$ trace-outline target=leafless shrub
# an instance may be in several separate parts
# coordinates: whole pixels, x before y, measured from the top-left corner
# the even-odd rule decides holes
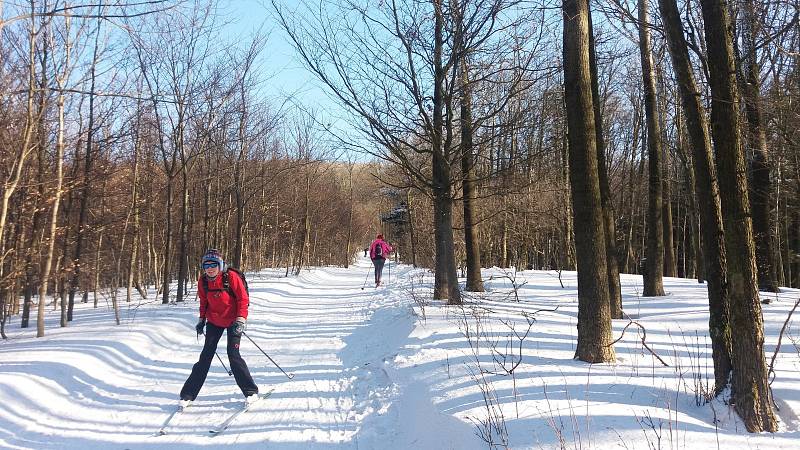
[[[639,323],[629,318],[629,323],[623,328],[622,333],[619,337],[608,345],[612,346],[623,338],[627,329],[632,325],[636,325],[642,332],[641,342],[644,348],[645,348],[662,363],[666,367],[670,366],[660,357],[647,345],[646,340],[646,329]]]
[[[782,327],[778,337],[778,341],[774,352],[769,364],[768,373],[771,377],[770,382],[770,386],[775,379],[774,364],[775,360],[779,352],[781,345],[782,338],[787,329],[790,322],[793,314],[797,308],[800,303],[800,298],[798,298],[793,307],[790,311]],[[797,349],[797,344],[793,341],[794,344]]]
[[[422,288],[424,281],[424,272],[418,271],[410,275],[408,286],[405,290],[406,295],[412,299],[418,308],[420,316],[423,322],[426,321],[426,314],[425,309],[428,304],[428,299],[430,295],[429,291]]]
[[[487,443],[490,449],[498,448],[509,449],[508,430],[506,425],[501,403],[498,398],[493,382],[486,377],[487,373],[479,369],[476,371],[470,368],[471,376],[480,389],[484,400],[484,406],[485,414],[483,418],[471,417],[468,419],[477,427],[477,434],[483,441]]]
[[[503,300],[513,297],[514,301],[519,302],[519,289],[527,283],[527,279],[523,279],[523,281],[518,283],[517,278],[517,271],[505,270],[507,271],[503,271],[502,275],[495,276],[495,275],[490,276],[489,280],[498,279],[506,279],[510,281],[511,285],[511,290],[508,291]]]
[[[569,417],[569,425],[571,429],[571,441],[568,442],[567,434],[564,432],[567,427],[564,421],[564,417],[558,410],[553,408],[547,390],[547,384],[543,381],[543,394],[547,405],[546,418],[548,425],[554,433],[558,441],[558,447],[560,450],[575,449],[583,449],[584,445],[580,428],[578,425],[578,417],[576,413],[576,409],[568,392],[565,381],[564,393],[565,393],[568,406]]]

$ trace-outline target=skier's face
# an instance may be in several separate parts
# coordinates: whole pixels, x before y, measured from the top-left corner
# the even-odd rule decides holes
[[[220,270],[219,265],[217,264],[204,263],[203,266],[205,273],[208,277],[213,278],[217,276],[219,274]]]

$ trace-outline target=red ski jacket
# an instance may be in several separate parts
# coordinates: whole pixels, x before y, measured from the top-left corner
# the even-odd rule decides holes
[[[224,289],[223,282],[223,274],[219,274],[215,279],[208,279],[208,292],[204,289],[203,274],[198,280],[198,295],[200,299],[200,318],[220,327],[228,327],[233,324],[237,317],[242,317],[246,319],[248,315],[249,297],[239,276],[232,271],[228,271],[230,291]]]

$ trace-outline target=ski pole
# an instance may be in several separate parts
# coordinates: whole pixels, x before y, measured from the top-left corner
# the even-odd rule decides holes
[[[244,336],[245,336],[271,361],[273,365],[274,365],[285,375],[290,379],[294,378],[294,373],[290,374],[284,371],[266,352],[245,332],[243,332]]]
[[[368,279],[369,277],[369,271],[367,271],[365,279],[363,284],[362,285],[361,290],[364,290]]]
[[[215,349],[215,354],[218,359],[229,376],[231,376],[233,375],[232,371],[228,369],[221,358],[216,350]],[[199,338],[200,333],[196,336]],[[205,332],[201,333],[205,336]]]
[[[217,351],[215,351],[215,354],[225,370],[226,370],[229,376],[231,376],[233,375],[231,370],[228,369],[219,355]]]

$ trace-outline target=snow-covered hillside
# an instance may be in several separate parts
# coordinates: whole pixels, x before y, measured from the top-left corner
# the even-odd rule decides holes
[[[710,344],[707,334],[708,309],[705,286],[690,280],[665,278],[666,297],[641,298],[641,277],[622,275],[625,311],[646,330],[646,343],[668,367],[642,346],[642,329],[631,325],[616,346],[616,365],[590,365],[573,360],[577,303],[575,274],[538,271],[508,272],[496,269],[483,271],[488,293],[467,297],[464,309],[424,301],[434,279],[429,271],[393,265],[385,270],[386,286],[363,288],[371,270],[368,259],[361,259],[351,268],[315,268],[290,279],[275,273],[248,274],[252,299],[247,334],[294,378],[290,380],[245,338],[240,349],[262,391],[274,386],[274,393],[237,419],[226,432],[214,438],[207,432],[241,406],[241,393],[216,359],[196,404],[174,420],[165,436],[154,435],[177,405],[179,391],[203,345],[195,336],[197,302],[165,306],[154,301],[122,305],[122,325],[115,327],[111,308],[79,304],[70,327],[59,329],[57,313],[49,314],[46,338],[35,339],[35,328],[21,330],[16,316],[7,324],[8,340],[0,343],[0,448],[62,449],[67,448],[186,448],[233,445],[237,448],[320,449],[487,449],[487,440],[516,449],[762,448],[771,450],[800,448],[800,315],[789,326],[775,362],[774,394],[782,427],[777,434],[748,435],[730,408],[720,398],[706,404],[702,394],[710,388]],[[783,323],[800,292],[787,289],[764,306],[767,364],[771,360]],[[619,337],[628,320],[614,321],[615,338]],[[221,344],[220,356],[228,363]]]

